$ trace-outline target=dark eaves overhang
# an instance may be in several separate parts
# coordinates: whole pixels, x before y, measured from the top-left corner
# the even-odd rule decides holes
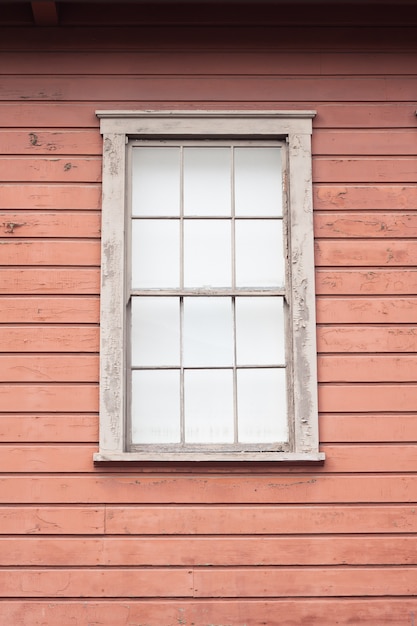
[[[30,3],[34,23],[38,26],[55,26],[59,24],[59,5],[72,4],[72,5],[93,4],[104,4],[116,6],[118,3],[113,0],[32,0]],[[354,5],[358,8],[361,6],[374,6],[388,5],[400,7],[405,6],[417,5],[417,0],[261,0],[262,4],[291,6],[292,5],[313,5],[317,4],[335,7],[339,5]],[[196,5],[205,4],[205,5],[240,4],[256,6],[260,0],[180,0],[180,4],[177,0],[122,0],[123,4],[169,5],[171,8],[177,4],[186,5]],[[13,5],[22,4],[28,4],[28,0],[13,0]],[[10,4],[10,0],[0,0],[0,5],[6,1]]]

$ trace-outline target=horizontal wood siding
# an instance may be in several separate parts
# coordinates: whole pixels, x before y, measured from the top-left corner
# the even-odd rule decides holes
[[[187,24],[187,11],[169,12],[165,25],[77,27],[77,14],[72,6],[62,10],[63,28],[0,27],[0,168],[2,180],[0,198],[0,623],[15,626],[134,626],[210,626],[295,626],[374,625],[413,626],[417,621],[417,324],[417,117],[416,38],[409,14],[403,25],[390,25],[388,18],[362,29],[349,25],[353,14],[345,12],[346,23],[326,25],[326,15],[309,12],[311,24],[297,27],[294,12],[287,26],[275,22],[251,28],[238,11],[224,13],[228,28],[206,24]],[[327,454],[324,465],[193,465],[93,466],[98,437],[98,385],[101,165],[102,143],[94,110],[135,108],[315,109],[313,140],[314,208],[320,432],[321,450]],[[110,13],[94,9],[98,22]]]

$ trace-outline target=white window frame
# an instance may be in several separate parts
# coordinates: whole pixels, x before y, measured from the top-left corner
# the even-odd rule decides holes
[[[95,462],[128,461],[256,461],[312,462],[324,460],[324,454],[319,452],[318,429],[315,302],[311,140],[313,111],[98,111],[103,142],[102,258],[101,265],[100,402],[100,429],[99,452],[94,455]],[[130,139],[167,139],[176,137],[187,139],[203,138],[252,139],[285,139],[288,145],[288,163],[285,177],[289,209],[291,290],[289,294],[292,332],[290,337],[292,410],[290,417],[292,436],[290,451],[239,451],[157,452],[154,447],[133,452],[127,452],[126,412],[128,404],[126,396],[126,277],[128,273],[128,261],[126,253],[126,220],[128,201],[127,145]]]

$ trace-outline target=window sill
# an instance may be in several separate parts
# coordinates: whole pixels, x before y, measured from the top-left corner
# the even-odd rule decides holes
[[[265,452],[227,452],[200,453],[180,452],[176,453],[168,452],[134,452],[130,453],[95,453],[93,462],[98,463],[153,462],[191,462],[195,463],[218,462],[279,462],[305,464],[316,463],[323,463],[325,459],[325,453],[316,452],[311,453]]]

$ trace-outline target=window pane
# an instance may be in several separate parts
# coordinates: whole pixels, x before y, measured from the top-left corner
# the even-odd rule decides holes
[[[132,216],[179,216],[180,196],[180,149],[175,147],[134,147],[132,151]]]
[[[178,298],[152,297],[132,297],[131,320],[132,327],[131,334],[132,366],[170,366],[180,366],[180,311]]]
[[[233,392],[233,374],[231,370],[189,370],[184,372],[185,429],[185,442],[190,443],[229,443],[234,441]]]
[[[246,297],[244,298],[236,298],[236,323],[237,361],[238,365],[285,365],[285,336],[283,306],[283,299],[279,297]]]
[[[179,371],[168,370],[132,371],[132,443],[175,443],[180,442],[180,375]]]
[[[282,224],[282,220],[237,220],[235,225],[236,231],[236,286],[241,287],[284,287],[284,258]]]
[[[185,220],[184,225],[184,287],[222,287],[231,286],[231,231],[230,222],[221,220]]]
[[[211,298],[201,297],[190,298],[184,298],[184,320],[183,331],[184,353],[184,366],[190,367],[211,366],[233,366],[233,331],[231,298],[215,297]]]
[[[180,239],[179,234],[179,220],[132,220],[132,288],[175,288],[179,286],[180,265],[179,260]]]
[[[231,215],[231,152],[229,148],[184,148],[184,214],[206,216]]]
[[[279,148],[271,147],[247,147],[245,148],[235,148],[235,215],[240,216],[282,216],[282,184],[281,161],[281,152]]]
[[[237,371],[238,430],[238,438],[241,443],[264,443],[283,442],[288,440],[287,411],[285,369],[261,368],[263,369],[243,369]]]

